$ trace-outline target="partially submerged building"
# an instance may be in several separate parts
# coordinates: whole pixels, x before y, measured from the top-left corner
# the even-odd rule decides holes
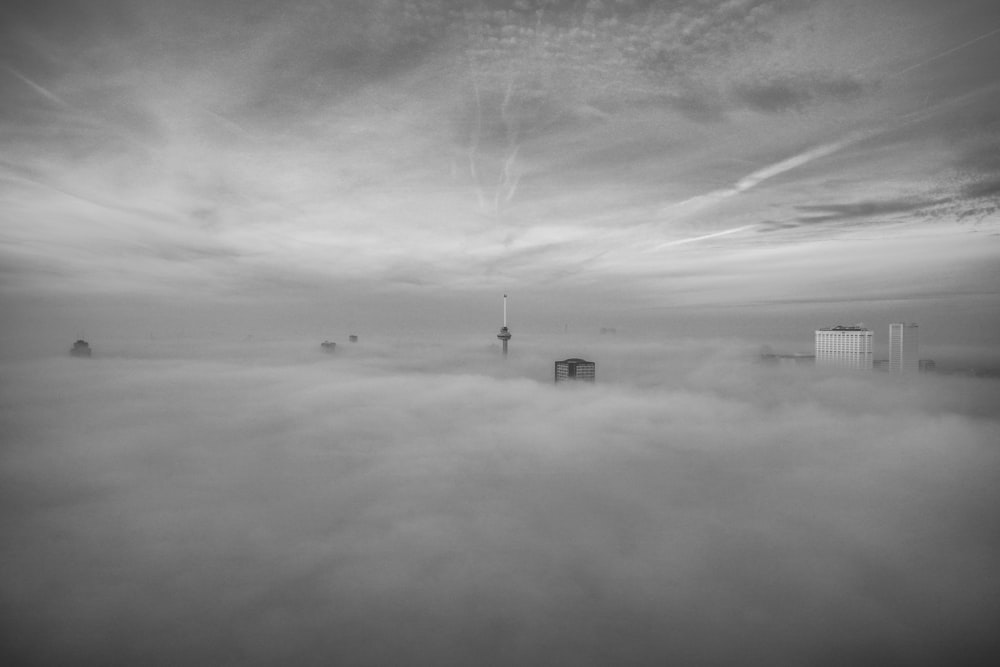
[[[577,381],[596,382],[596,363],[579,358],[570,358],[565,360],[555,362],[554,375],[554,382],[557,383],[571,381]]]
[[[822,367],[845,368],[863,370],[872,370],[873,363],[872,331],[860,324],[853,326],[845,326],[841,325],[815,330],[815,365]]]
[[[917,324],[891,323],[889,327],[889,344],[890,354],[888,362],[888,371],[894,374],[915,373],[919,371],[919,355],[918,328]]]

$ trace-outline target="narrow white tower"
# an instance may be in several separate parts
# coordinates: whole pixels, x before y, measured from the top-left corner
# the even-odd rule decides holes
[[[917,324],[892,323],[889,326],[889,345],[890,349],[889,372],[897,374],[918,372],[919,366],[918,328]]]
[[[508,353],[508,341],[511,339],[512,335],[509,330],[507,324],[507,295],[504,293],[503,300],[503,325],[496,337],[502,341],[502,352],[505,358]]]

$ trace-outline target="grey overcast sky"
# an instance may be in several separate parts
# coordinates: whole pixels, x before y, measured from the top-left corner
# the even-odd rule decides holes
[[[0,298],[27,319],[37,309],[81,302],[112,321],[123,304],[148,304],[164,317],[182,306],[209,312],[218,307],[294,321],[315,309],[373,326],[422,315],[432,322],[490,323],[498,318],[500,292],[517,295],[522,322],[558,305],[606,321],[670,309],[755,308],[788,313],[804,304],[839,304],[831,313],[851,317],[844,303],[894,304],[888,319],[949,319],[982,344],[998,324],[1000,159],[1000,5],[991,0],[732,0],[728,1],[386,0],[167,2],[4,2],[0,26]]]

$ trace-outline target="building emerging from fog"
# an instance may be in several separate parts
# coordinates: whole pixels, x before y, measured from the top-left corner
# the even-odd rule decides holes
[[[91,357],[92,353],[91,349],[87,341],[81,339],[76,341],[70,351],[70,354],[75,357]]]
[[[873,370],[873,331],[859,324],[855,326],[838,326],[820,329],[815,331],[815,362],[817,366],[866,370]]]
[[[919,371],[918,328],[916,324],[893,323],[889,325],[889,360],[888,369],[890,373],[898,374],[907,373],[914,373]]]
[[[596,363],[577,358],[571,358],[561,361],[556,361],[555,365],[554,380],[556,383],[569,381],[580,381],[595,382],[596,378]]]

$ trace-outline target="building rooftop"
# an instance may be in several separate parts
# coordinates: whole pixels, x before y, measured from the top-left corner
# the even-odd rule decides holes
[[[818,329],[818,331],[870,331],[868,328],[860,324],[859,325],[847,326],[839,325],[832,327],[827,327]]]

